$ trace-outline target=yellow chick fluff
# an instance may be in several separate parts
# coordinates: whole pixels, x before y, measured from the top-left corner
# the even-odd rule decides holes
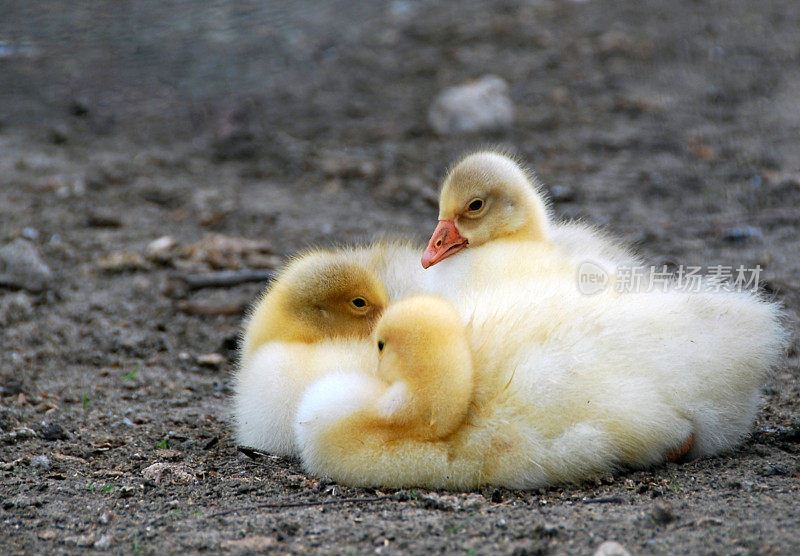
[[[458,310],[439,298],[417,297],[391,305],[378,324],[374,338],[380,355],[376,376],[350,372],[329,373],[309,388],[300,403],[295,430],[304,465],[312,474],[328,476],[348,485],[472,489],[487,484],[526,489],[579,480],[623,467],[644,467],[662,463],[691,439],[690,458],[732,448],[750,428],[757,406],[759,389],[771,365],[778,361],[783,335],[776,306],[743,295],[693,297],[673,292],[644,296],[576,296],[573,285],[553,279],[530,282],[528,291],[500,286],[465,300]],[[465,327],[459,313],[471,314]]]
[[[237,440],[240,444],[283,455],[295,455],[296,449],[292,427],[298,402],[305,388],[318,377],[336,370],[346,369],[371,371],[375,366],[371,343],[365,342],[389,301],[421,288],[423,270],[416,263],[419,247],[408,242],[384,241],[362,247],[334,250],[311,250],[292,259],[256,303],[244,323],[238,370],[235,377],[233,411]]]
[[[386,292],[380,280],[348,252],[312,251],[291,260],[257,303],[245,323],[239,367],[235,377],[233,412],[238,443],[278,454],[295,454],[292,425],[297,404],[306,386],[324,373],[343,368],[370,368],[372,354],[364,341],[371,334],[374,324],[388,303]]]

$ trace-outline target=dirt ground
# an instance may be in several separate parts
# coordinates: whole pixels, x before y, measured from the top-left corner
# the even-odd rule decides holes
[[[797,553],[800,548],[800,441],[797,319],[800,295],[800,4],[794,0],[634,2],[548,0],[459,2],[296,2],[289,7],[261,2],[5,2],[0,19],[0,247],[26,237],[54,274],[39,292],[33,282],[0,287],[0,520],[0,553],[324,552],[329,553],[591,553],[607,540],[616,540],[633,553]],[[436,185],[447,165],[465,151],[488,144],[506,147],[531,163],[553,193],[555,213],[599,223],[637,247],[654,264],[762,266],[763,289],[783,303],[793,335],[783,363],[763,391],[763,407],[751,437],[739,449],[724,455],[531,492],[489,488],[473,493],[353,489],[305,475],[298,461],[238,452],[228,423],[232,368],[241,313],[263,284],[191,289],[180,276],[213,270],[274,268],[282,258],[303,246],[357,241],[387,232],[425,239],[435,224]],[[507,79],[517,113],[511,130],[491,135],[437,136],[427,123],[427,111],[439,90],[490,73]]]

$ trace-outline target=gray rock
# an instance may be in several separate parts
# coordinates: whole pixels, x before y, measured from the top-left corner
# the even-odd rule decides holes
[[[122,421],[118,421],[114,424],[118,426],[131,427],[135,426],[133,422],[128,418],[126,417],[121,420]]]
[[[65,440],[69,438],[67,432],[57,423],[51,423],[43,426],[39,433],[40,437],[45,440],[50,441]]]
[[[12,444],[17,442],[23,440],[36,437],[35,431],[29,428],[25,427],[21,427],[7,434],[2,437],[2,442]]]
[[[514,119],[514,107],[509,94],[509,87],[506,81],[494,75],[487,75],[476,80],[444,90],[435,100],[429,112],[429,123],[437,133],[443,135],[502,131],[511,127]]]
[[[129,486],[124,486],[119,488],[119,493],[118,493],[120,498],[128,498],[132,497],[135,493],[135,489],[133,487]]]
[[[110,523],[115,519],[115,515],[112,512],[106,511],[101,514],[99,521],[102,525],[106,525]]]
[[[111,545],[113,540],[113,535],[102,535],[99,539],[95,541],[93,546],[95,549],[102,550],[108,549]]]
[[[752,226],[743,226],[739,227],[731,228],[723,232],[723,238],[730,243],[734,245],[741,245],[753,239],[758,240],[763,237],[761,230]]]
[[[0,251],[0,285],[15,287],[37,292],[47,289],[53,278],[52,272],[44,262],[33,244],[27,240],[19,238],[3,247]]]
[[[50,469],[50,462],[49,458],[45,455],[39,455],[32,458],[31,462],[31,466],[37,469],[46,470]]]

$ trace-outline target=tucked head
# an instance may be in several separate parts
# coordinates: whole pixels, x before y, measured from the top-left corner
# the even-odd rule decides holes
[[[370,335],[377,320],[389,302],[382,283],[372,272],[360,264],[347,252],[338,253],[323,251],[316,251],[299,257],[290,263],[280,275],[257,306],[248,323],[245,335],[245,350],[252,349],[265,342],[274,340],[312,342],[335,337],[366,337]]]
[[[435,366],[443,370],[450,365],[457,367],[470,367],[470,351],[464,324],[453,306],[442,298],[426,295],[417,295],[403,300],[389,307],[377,325],[374,336],[380,357],[378,375],[389,382],[400,380],[427,381],[439,373],[432,373],[431,368]]]
[[[443,181],[439,202],[439,222],[430,240],[422,259],[422,266],[427,268],[454,254],[470,245],[477,246],[496,239],[540,240],[546,238],[547,214],[545,204],[535,185],[535,179],[529,175],[515,162],[505,155],[487,151],[469,155],[454,166]]]
[[[417,432],[427,437],[439,437],[449,434],[461,424],[468,410],[473,390],[473,372],[471,354],[465,327],[453,306],[442,298],[422,295],[407,298],[389,307],[377,325],[374,336],[379,355],[377,374],[382,380],[400,387],[402,409],[395,413],[396,418],[416,427]],[[392,408],[398,400],[387,404]]]

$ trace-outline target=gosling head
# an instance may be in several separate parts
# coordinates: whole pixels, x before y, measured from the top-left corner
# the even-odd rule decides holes
[[[512,159],[502,154],[488,151],[475,153],[463,159],[452,168],[443,181],[439,202],[439,220],[422,258],[422,267],[427,268],[453,255],[469,246],[477,246],[496,239],[545,240],[548,220],[545,202],[537,190],[535,178],[527,173]]]
[[[374,336],[379,354],[377,376],[388,383],[404,383],[407,391],[407,406],[402,413],[409,421],[417,421],[423,429],[434,436],[448,435],[462,422],[467,412],[473,389],[473,372],[470,348],[465,327],[453,306],[442,298],[422,295],[407,298],[389,307],[377,325]]]
[[[271,286],[251,317],[246,334],[246,343],[258,345],[271,340],[286,341],[313,342],[329,338],[342,337],[367,338],[388,303],[387,291],[375,274],[343,253],[318,251],[301,256],[290,263]]]

